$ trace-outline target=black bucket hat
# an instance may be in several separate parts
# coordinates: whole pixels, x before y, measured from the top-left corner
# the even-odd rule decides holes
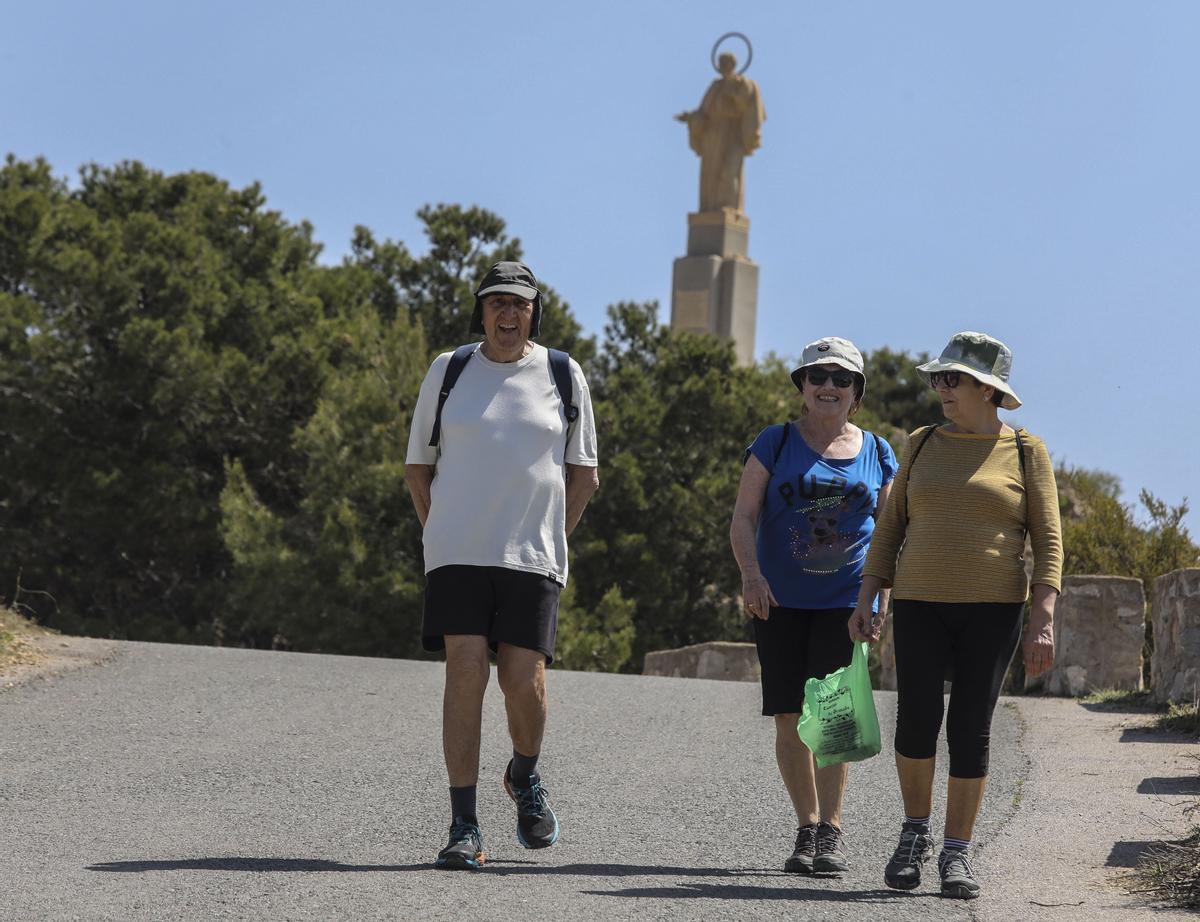
[[[482,322],[482,298],[490,294],[504,293],[517,295],[534,303],[530,331],[530,338],[536,337],[540,331],[541,307],[541,293],[537,286],[537,281],[531,269],[523,263],[512,261],[502,261],[495,264],[486,274],[475,293],[475,303],[469,332],[475,334],[486,334]]]

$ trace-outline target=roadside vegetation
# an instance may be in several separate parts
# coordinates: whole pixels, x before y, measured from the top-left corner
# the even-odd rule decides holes
[[[36,662],[37,658],[30,645],[30,641],[33,636],[46,633],[44,630],[8,607],[0,606],[0,671],[13,664]]]
[[[1183,734],[1194,737],[1200,742],[1200,709],[1197,702],[1172,702],[1166,705],[1154,703],[1150,691],[1131,691],[1111,688],[1095,690],[1079,699],[1080,703],[1091,706],[1099,710],[1133,713],[1154,713],[1155,721],[1152,728],[1164,732]]]
[[[1140,895],[1157,904],[1196,910],[1200,909],[1200,826],[1193,825],[1188,835],[1180,840],[1156,843],[1149,848],[1128,878],[1126,885],[1130,893]],[[1200,802],[1188,808],[1185,812],[1189,817],[1195,817],[1200,811]]]
[[[1189,909],[1200,909],[1200,826],[1193,824],[1184,839],[1154,843],[1140,858],[1137,865],[1124,881],[1127,890],[1157,903]],[[1081,703],[1104,710],[1133,713],[1155,713],[1154,730],[1176,734],[1184,734],[1200,742],[1200,702],[1171,703],[1167,706],[1155,705],[1148,691],[1133,692],[1114,689],[1100,689],[1080,699]],[[1184,816],[1189,819],[1200,816],[1200,799],[1184,808]],[[1200,784],[1200,758],[1195,758],[1191,764]]]

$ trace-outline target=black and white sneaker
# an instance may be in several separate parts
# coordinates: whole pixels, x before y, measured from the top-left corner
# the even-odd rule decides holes
[[[848,861],[844,846],[844,834],[840,828],[831,824],[823,822],[818,825],[816,841],[816,852],[813,862],[813,872],[819,874],[839,874],[848,871]]]
[[[902,826],[899,842],[885,869],[885,883],[889,888],[901,890],[913,890],[920,886],[922,865],[933,856],[934,842],[927,825],[917,825],[906,822]]]
[[[511,760],[504,773],[503,785],[506,792],[516,804],[518,816],[517,837],[520,844],[527,849],[545,848],[554,845],[559,838],[560,828],[556,815],[549,805],[548,793],[539,776],[534,775],[529,786],[521,787],[510,778]]]
[[[817,828],[816,823],[799,826],[796,839],[794,850],[790,857],[785,860],[783,871],[789,873],[812,873],[814,858],[816,854]]]
[[[478,824],[472,817],[455,817],[450,829],[449,842],[438,854],[435,864],[438,869],[457,870],[476,870],[483,866],[487,857],[484,852],[482,834]]]
[[[945,897],[964,899],[973,899],[979,896],[980,886],[976,879],[966,850],[958,849],[943,849],[938,858],[938,866],[941,879],[941,894]]]

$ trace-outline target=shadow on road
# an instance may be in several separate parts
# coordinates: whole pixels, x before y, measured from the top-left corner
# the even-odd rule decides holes
[[[701,883],[667,887],[630,888],[611,891],[596,890],[582,891],[585,895],[667,899],[671,900],[691,898],[741,900],[772,900],[882,904],[924,898],[942,900],[939,893],[898,893],[887,889],[853,890],[808,889],[802,887],[764,887],[712,884]]]
[[[1137,793],[1164,795],[1200,795],[1200,777],[1185,777],[1150,777],[1144,778],[1137,788]]]
[[[612,864],[592,864],[582,863],[558,865],[540,865],[529,862],[512,862],[498,861],[489,863],[488,867],[497,875],[567,875],[609,877],[658,876],[683,877],[754,877],[779,876],[780,872],[757,869],[736,869],[701,867],[692,866],[688,867]],[[519,864],[523,866],[506,867],[510,864]]]
[[[1106,862],[1106,867],[1121,868],[1132,868],[1136,866],[1140,858],[1156,843],[1151,841],[1119,841],[1114,843]]]
[[[348,864],[324,859],[296,858],[262,858],[231,856],[223,857],[164,860],[132,860],[96,863],[86,866],[86,870],[112,872],[139,873],[160,871],[200,871],[278,873],[283,872],[399,872],[435,870],[431,862],[405,865]],[[746,877],[779,876],[779,872],[754,869],[739,869],[613,864],[589,864],[541,865],[525,861],[492,859],[481,871],[497,875],[569,875],[603,877],[665,876],[674,877]]]
[[[1123,743],[1153,743],[1177,745],[1181,743],[1194,743],[1195,739],[1188,734],[1163,730],[1152,727],[1130,727],[1123,730],[1119,739]]]
[[[137,860],[106,862],[88,865],[86,870],[134,873],[157,871],[210,871],[293,872],[326,872],[413,871],[431,869],[432,863],[409,865],[356,865],[321,859],[229,857],[169,860]]]

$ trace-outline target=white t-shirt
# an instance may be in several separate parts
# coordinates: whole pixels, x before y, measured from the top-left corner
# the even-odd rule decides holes
[[[429,447],[440,391],[451,352],[436,357],[421,386],[410,432],[406,463],[437,465],[431,489],[431,504],[423,535],[426,573],[447,564],[493,566],[545,574],[565,586],[567,573],[565,464],[597,466],[596,434],[589,390],[579,365],[572,359],[573,400],[579,412],[568,439],[565,408],[554,383],[546,347],[534,344],[532,351],[516,363],[497,363],[476,351],[466,363],[443,408],[439,447]]]

